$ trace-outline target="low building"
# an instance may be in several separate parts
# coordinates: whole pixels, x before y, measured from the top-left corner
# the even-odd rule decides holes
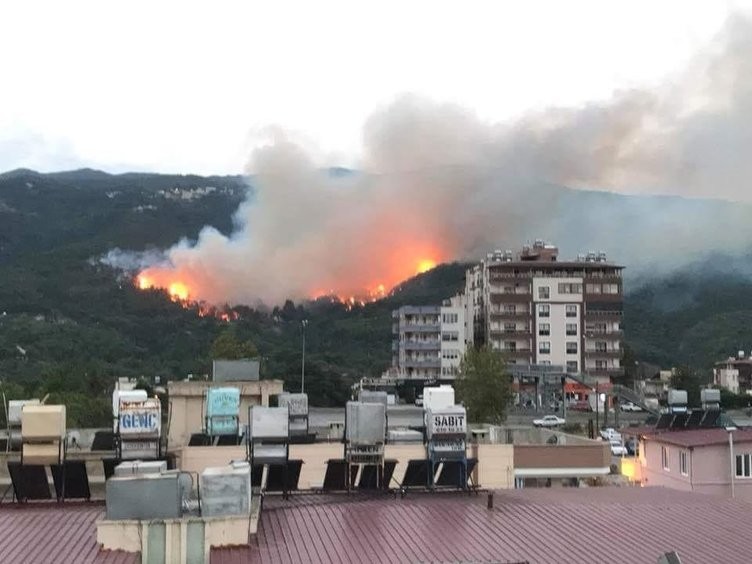
[[[713,371],[714,377],[714,384],[718,387],[724,388],[736,394],[743,393],[752,394],[752,357],[746,357],[744,351],[739,351],[736,357],[730,357],[723,361],[716,363]]]
[[[752,430],[738,430],[728,431],[722,427],[707,429],[673,430],[664,431],[652,430],[640,436],[640,466],[636,480],[647,486],[662,486],[676,489],[731,497],[733,492],[734,497],[747,501],[752,501]]]
[[[449,381],[455,378],[467,345],[466,313],[465,298],[460,295],[439,306],[404,306],[393,312],[393,326],[392,365],[393,371],[401,377],[408,380],[437,381]]]
[[[231,385],[240,388],[240,414],[241,420],[247,419],[248,409],[254,405],[269,406],[269,397],[283,392],[283,382],[279,380],[260,380],[254,381],[220,382],[202,381],[172,381],[168,383],[168,396],[170,404],[170,415],[168,439],[168,445],[170,449],[187,445],[192,434],[201,432],[204,426],[205,404],[206,391],[211,387],[219,387]]]

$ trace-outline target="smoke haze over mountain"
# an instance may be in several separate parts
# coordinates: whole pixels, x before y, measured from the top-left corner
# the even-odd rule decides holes
[[[183,241],[165,252],[166,262],[144,272],[154,285],[165,287],[176,280],[189,286],[191,297],[215,303],[278,303],[285,299],[332,293],[342,296],[376,294],[415,274],[424,265],[448,260],[477,258],[493,248],[512,248],[540,236],[558,243],[567,257],[587,250],[604,250],[635,273],[670,269],[718,249],[733,253],[747,248],[752,239],[748,183],[752,176],[752,24],[746,16],[733,16],[712,44],[695,56],[686,69],[659,87],[616,92],[611,100],[575,108],[553,108],[501,124],[486,124],[467,109],[407,95],[376,111],[363,127],[363,160],[355,173],[332,175],[305,149],[279,130],[253,152],[247,168],[254,189],[235,214],[236,231],[229,237],[207,226],[195,242]],[[611,193],[682,196],[693,199],[618,197]],[[582,192],[558,187],[563,186],[598,191]],[[696,199],[713,198],[741,204]]]

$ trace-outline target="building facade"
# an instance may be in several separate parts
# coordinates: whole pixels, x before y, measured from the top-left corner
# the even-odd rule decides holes
[[[642,436],[640,441],[639,480],[644,486],[659,486],[688,491],[732,497],[752,502],[752,431],[743,429],[728,431],[723,428],[655,432]]]
[[[590,253],[568,262],[558,261],[558,248],[538,240],[532,247],[527,246],[515,257],[511,251],[489,253],[481,264],[468,270],[466,277],[467,300],[476,304],[473,316],[474,340],[506,353],[510,363],[522,364],[561,365],[571,372],[586,373],[604,382],[623,373],[621,357],[623,298],[622,267],[607,261],[605,253]]]
[[[466,299],[462,296],[457,296],[439,306],[404,306],[393,312],[392,372],[402,379],[427,381],[450,380],[455,378],[467,345],[466,314]]]
[[[736,357],[730,357],[723,361],[716,363],[714,369],[714,384],[719,387],[727,389],[736,394],[743,393],[752,394],[752,357],[745,357],[744,351],[739,351]]]

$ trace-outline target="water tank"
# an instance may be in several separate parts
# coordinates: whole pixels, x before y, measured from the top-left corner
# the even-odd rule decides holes
[[[427,437],[430,441],[434,435],[464,437],[467,432],[467,420],[465,407],[459,406],[452,406],[444,408],[431,410],[427,412],[427,418],[426,427]]]
[[[64,405],[32,405],[28,404],[23,406],[21,418],[22,432],[22,438],[24,442],[42,442],[62,440],[65,436],[66,432],[66,409]]]
[[[250,423],[250,436],[255,439],[284,439],[289,438],[289,412],[287,407],[272,407],[254,406],[251,408]]]
[[[30,399],[28,400],[10,400],[8,403],[8,425],[17,427],[21,425],[21,416],[24,405],[40,405],[40,401],[37,399]]]
[[[688,402],[687,390],[677,390],[673,389],[668,391],[668,404],[671,406],[686,406]]]
[[[150,438],[159,439],[161,432],[161,404],[159,400],[155,398],[151,398],[132,400],[121,397],[118,412],[118,430],[122,439],[125,440],[131,438],[135,439]]]
[[[167,461],[148,461],[136,460],[122,462],[115,467],[114,472],[114,476],[128,476],[152,474],[156,474],[157,475],[167,471]]]
[[[224,467],[207,468],[200,474],[201,508],[202,516],[249,515],[251,510],[251,476],[250,465],[246,462],[236,462]]]
[[[147,399],[147,392],[144,390],[126,390],[114,389],[112,396],[112,408],[115,428],[112,431],[117,431],[116,427],[119,411],[119,407],[121,399],[127,401],[141,401]]]
[[[386,433],[386,405],[378,403],[364,403],[351,401],[346,403],[346,438],[349,443],[365,445],[381,444],[384,442]]]
[[[289,415],[292,417],[304,416],[308,415],[308,395],[304,393],[283,393],[278,395],[278,403],[279,407],[287,407],[289,410]]]
[[[358,400],[364,403],[380,403],[384,405],[388,405],[388,393],[384,391],[361,390],[359,393]]]
[[[238,433],[238,428],[240,405],[240,390],[235,387],[219,387],[207,389],[206,396],[207,433],[210,435],[234,435]]]
[[[133,520],[176,519],[181,517],[182,509],[182,487],[177,473],[167,474],[142,474],[131,476],[114,476],[106,481],[106,519],[111,520]]]
[[[703,409],[709,410],[716,409],[720,409],[721,394],[719,389],[702,389],[701,392],[701,402]]]
[[[423,391],[423,401],[424,409],[428,410],[433,409],[440,409],[450,407],[455,405],[455,393],[454,388],[450,385],[442,385],[437,387],[426,387]]]

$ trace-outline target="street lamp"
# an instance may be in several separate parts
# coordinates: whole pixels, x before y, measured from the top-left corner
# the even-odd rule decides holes
[[[308,320],[301,320],[302,344],[302,356],[301,379],[301,393],[304,393],[305,369],[305,334],[306,328],[308,324]]]

